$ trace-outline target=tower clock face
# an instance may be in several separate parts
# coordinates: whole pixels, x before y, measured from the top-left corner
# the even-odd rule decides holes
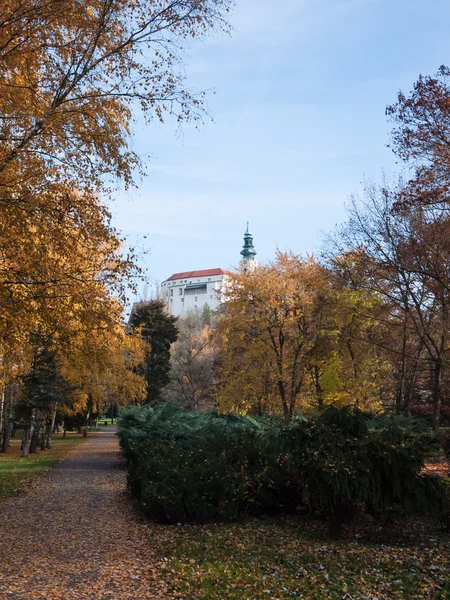
[[[243,259],[242,263],[244,264],[242,265],[247,265],[248,263],[247,259]]]

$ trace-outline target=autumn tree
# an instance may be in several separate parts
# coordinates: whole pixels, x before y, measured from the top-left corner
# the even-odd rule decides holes
[[[44,288],[51,286],[57,293],[85,276],[72,266],[76,261],[73,246],[88,239],[95,239],[95,244],[121,241],[110,225],[110,217],[102,199],[109,191],[108,182],[119,179],[129,186],[138,158],[128,148],[132,110],[137,105],[148,120],[172,113],[180,122],[200,118],[202,98],[191,94],[184,86],[180,51],[187,38],[204,34],[216,27],[226,27],[224,20],[229,5],[225,0],[127,1],[96,0],[88,5],[72,0],[62,2],[55,0],[8,0],[0,10],[0,55],[3,67],[0,76],[0,180],[1,226],[0,287],[2,307],[7,312],[3,323],[3,341],[12,344],[15,337],[9,331],[13,319],[17,325],[23,317],[26,326],[30,300],[43,295]],[[45,252],[50,241],[59,246],[57,253],[60,257],[68,253],[65,245],[72,245],[71,262],[60,260],[56,273],[53,252]],[[23,315],[19,311],[22,304],[28,307]]]
[[[228,372],[220,398],[228,397],[226,380],[233,381],[234,369],[243,382],[248,372],[257,367],[257,377],[266,377],[275,384],[279,407],[286,420],[291,420],[300,395],[308,377],[308,369],[318,348],[323,329],[317,316],[317,307],[326,295],[329,286],[324,268],[312,258],[304,260],[291,253],[278,252],[274,261],[251,271],[235,274],[227,291],[227,300],[219,328],[224,341],[224,353],[229,356],[224,366]]]
[[[167,400],[174,401],[184,408],[196,411],[214,405],[216,397],[216,373],[218,362],[218,354],[217,341],[212,323],[213,319],[210,310],[204,310],[202,315],[193,313],[177,321],[178,339],[172,344],[170,356],[170,368],[169,381],[164,391],[164,395]]]
[[[141,275],[135,264],[132,250],[123,257],[121,236],[114,229],[105,202],[117,184],[131,185],[135,169],[140,167],[138,156],[128,148],[136,108],[147,122],[173,115],[179,124],[202,118],[202,94],[191,93],[184,84],[183,47],[189,38],[201,36],[215,29],[226,29],[227,0],[137,0],[95,0],[86,4],[73,0],[6,0],[0,8],[0,56],[2,63],[0,105],[0,382],[4,393],[1,414],[4,448],[18,399],[21,377],[31,370],[34,352],[31,335],[49,339],[71,381],[75,382],[83,404],[88,397],[97,404],[105,399],[108,388],[124,394],[125,399],[140,398],[144,387],[133,366],[141,351],[137,337],[126,334],[122,318],[128,285]]]
[[[410,169],[411,179],[397,199],[396,206],[422,205],[427,206],[436,205],[448,210],[450,175],[450,69],[442,65],[435,76],[420,76],[409,94],[399,92],[397,102],[387,107],[386,114],[395,124],[391,137],[393,151]]]
[[[446,367],[448,348],[448,305],[449,301],[448,238],[450,222],[445,213],[438,208],[412,203],[399,209],[399,199],[409,192],[407,188],[370,185],[366,187],[364,198],[353,200],[348,225],[341,231],[340,246],[335,260],[339,263],[345,249],[353,251],[353,259],[365,274],[359,285],[377,294],[382,298],[385,309],[380,317],[384,322],[387,334],[384,339],[377,340],[377,344],[393,355],[393,362],[397,364],[398,377],[397,406],[399,410],[406,407],[416,382],[418,363],[426,356],[433,375],[432,395],[433,399],[433,426],[437,430],[439,422],[443,373]]]

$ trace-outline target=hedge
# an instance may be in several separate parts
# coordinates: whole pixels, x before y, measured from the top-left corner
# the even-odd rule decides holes
[[[155,409],[150,407],[125,409],[119,419],[119,437],[128,467],[128,483],[141,508],[150,518],[172,523],[189,521],[234,520],[244,515],[297,510],[307,506],[309,510],[325,513],[329,516],[331,534],[338,538],[341,520],[359,507],[374,515],[385,515],[394,509],[399,509],[408,514],[426,514],[443,519],[447,513],[445,490],[439,477],[420,474],[426,458],[438,442],[420,420],[410,417],[374,417],[352,408],[328,408],[322,415],[307,419],[297,419],[289,425],[275,418],[267,419],[229,415],[189,413],[170,403]]]

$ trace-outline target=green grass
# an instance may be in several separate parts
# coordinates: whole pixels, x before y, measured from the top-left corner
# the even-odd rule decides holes
[[[117,417],[115,418],[114,419],[101,417],[98,422],[100,428],[104,426],[104,425],[106,421],[107,425],[117,425],[118,418]]]
[[[39,451],[26,457],[21,457],[20,449],[21,441],[19,436],[11,440],[11,445],[6,454],[0,454],[0,500],[12,496],[19,494],[25,490],[43,473],[47,471],[56,463],[66,456],[74,447],[83,442],[84,438],[80,435],[68,433],[66,437],[59,435],[53,436],[53,446],[51,450]]]
[[[450,598],[450,584],[447,575],[450,569],[450,538],[420,522],[398,525],[401,540],[372,542],[367,540],[367,531],[347,533],[345,541],[332,543],[328,539],[325,524],[316,521],[281,518],[275,519],[253,520],[243,524],[231,524],[157,529],[150,543],[158,546],[164,557],[167,579],[174,597],[213,600],[231,599],[246,600],[302,598],[318,600],[347,598],[358,599],[386,598],[409,599],[429,598],[442,599]],[[378,530],[377,524],[371,524],[372,529]],[[406,531],[411,537],[405,540]],[[392,539],[392,532],[387,534]]]

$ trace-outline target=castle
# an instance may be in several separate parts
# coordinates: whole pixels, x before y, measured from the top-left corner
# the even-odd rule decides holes
[[[213,310],[217,309],[224,300],[227,282],[230,276],[228,272],[220,268],[206,270],[188,271],[174,274],[161,284],[162,297],[165,302],[167,310],[173,316],[183,317],[195,312],[201,312],[206,304]],[[243,271],[251,270],[257,265],[256,254],[253,243],[253,237],[249,229],[248,222],[244,238],[244,245],[240,253],[242,257],[240,261],[240,266]]]

